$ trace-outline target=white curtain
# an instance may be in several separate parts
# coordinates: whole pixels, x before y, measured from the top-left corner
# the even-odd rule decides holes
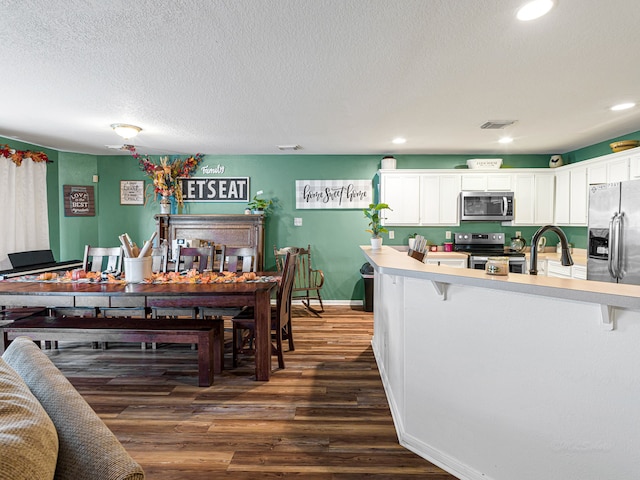
[[[49,249],[49,232],[47,206],[46,170],[46,162],[35,162],[28,158],[23,159],[21,166],[17,166],[8,158],[0,155],[0,270],[12,268],[8,258],[8,253],[45,249]]]

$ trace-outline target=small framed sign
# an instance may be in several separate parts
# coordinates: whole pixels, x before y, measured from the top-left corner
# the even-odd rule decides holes
[[[65,216],[95,216],[95,207],[94,186],[63,185],[63,187]]]
[[[120,205],[144,205],[144,181],[132,181],[122,180],[120,183]]]

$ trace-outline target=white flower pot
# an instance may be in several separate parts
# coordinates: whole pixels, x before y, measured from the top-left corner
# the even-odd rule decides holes
[[[409,237],[408,242],[409,249],[413,250],[415,243],[415,238],[410,238]]]
[[[160,201],[160,213],[163,214],[170,214],[171,209],[171,205],[170,201],[164,199]]]
[[[372,237],[371,240],[371,248],[374,249],[372,250],[381,249],[382,243],[382,237]]]

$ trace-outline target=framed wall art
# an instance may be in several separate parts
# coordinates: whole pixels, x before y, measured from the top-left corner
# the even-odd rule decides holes
[[[134,181],[122,180],[120,183],[120,205],[144,205],[144,181]]]

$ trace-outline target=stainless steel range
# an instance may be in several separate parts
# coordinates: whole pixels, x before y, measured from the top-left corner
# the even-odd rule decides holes
[[[454,233],[454,251],[469,254],[468,267],[471,268],[484,270],[488,257],[499,256],[505,256],[509,258],[509,271],[515,273],[525,273],[526,269],[526,261],[524,253],[511,251],[505,248],[505,233]]]

